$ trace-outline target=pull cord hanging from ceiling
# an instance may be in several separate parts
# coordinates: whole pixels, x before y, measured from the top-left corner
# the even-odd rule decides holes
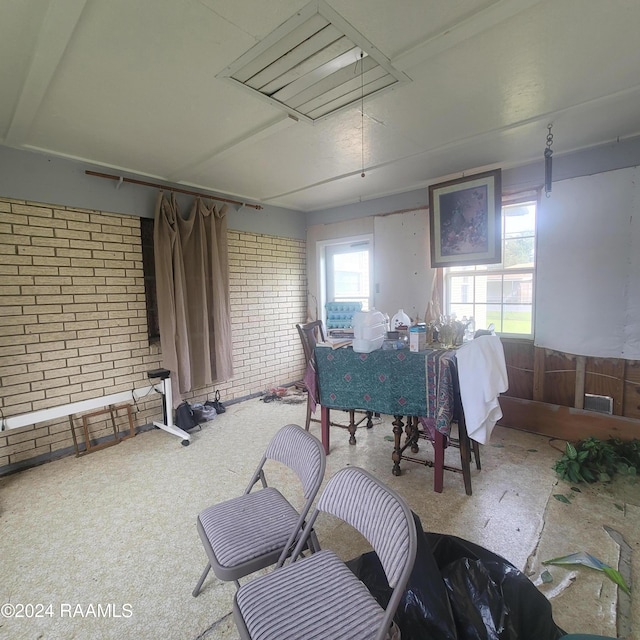
[[[365,177],[364,158],[365,135],[364,130],[364,81],[363,77],[364,73],[364,65],[363,60],[364,52],[361,50],[360,59],[361,93],[361,165],[362,169],[361,176],[363,178]]]

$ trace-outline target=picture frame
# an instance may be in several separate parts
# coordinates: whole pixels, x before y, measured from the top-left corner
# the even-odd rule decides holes
[[[431,268],[501,263],[501,168],[460,178],[429,186],[429,215]]]

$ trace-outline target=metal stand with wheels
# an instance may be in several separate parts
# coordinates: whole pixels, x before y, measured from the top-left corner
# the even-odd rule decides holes
[[[190,434],[176,426],[173,421],[172,402],[172,389],[170,375],[170,371],[166,369],[156,369],[148,372],[148,377],[153,380],[160,377],[160,385],[156,384],[153,385],[154,389],[162,394],[162,401],[164,422],[153,421],[153,423],[156,427],[181,438],[181,445],[188,446],[191,440]],[[161,385],[161,389],[157,388]]]

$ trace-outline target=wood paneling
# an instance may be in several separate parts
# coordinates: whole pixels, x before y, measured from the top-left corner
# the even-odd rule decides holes
[[[505,395],[519,398],[532,399],[533,397],[532,393],[534,380],[534,348],[532,343],[507,339],[503,339],[503,344],[509,382],[509,388]]]
[[[595,420],[601,430],[604,423],[598,422],[604,414],[592,411],[583,411],[584,393],[613,397],[613,414],[640,421],[640,362],[613,358],[598,358],[573,355],[534,346],[531,341],[503,338],[503,344],[510,388],[502,397],[528,401],[554,408],[550,410],[553,417],[542,432],[547,432],[550,427],[566,430],[568,434],[579,438],[580,427],[574,413],[569,413],[564,409],[569,409],[587,417],[589,421],[583,424],[593,425]],[[525,416],[521,407],[511,418],[517,422],[511,426],[536,431],[537,427],[532,426],[530,416]],[[548,420],[544,410],[536,409],[534,420]],[[614,425],[616,433],[627,428],[627,422]]]
[[[623,411],[623,415],[632,418],[640,419],[640,361],[626,361],[624,388]]]
[[[627,418],[545,403],[501,396],[499,400],[504,417],[497,423],[501,426],[511,427],[555,438],[576,442],[591,436],[601,439],[615,437],[625,440],[640,438],[640,421]]]
[[[585,393],[608,396],[612,397],[614,401],[613,411],[614,415],[623,415],[624,377],[625,361],[621,359],[587,358],[585,385]]]
[[[545,350],[544,373],[545,383],[543,400],[548,403],[566,406],[573,406],[575,397],[576,371],[576,357],[555,351]]]

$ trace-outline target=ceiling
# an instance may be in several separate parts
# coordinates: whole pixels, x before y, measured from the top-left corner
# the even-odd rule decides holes
[[[106,172],[135,174],[303,212],[323,209],[425,187],[444,178],[487,168],[520,166],[541,159],[551,123],[555,156],[640,134],[640,2],[633,0],[323,0],[310,6],[301,0],[0,0],[0,144],[104,166]],[[315,14],[319,9],[354,45],[340,50],[362,59],[349,61],[351,103],[330,115],[309,118],[269,97],[255,94],[230,78],[247,59],[271,46],[270,34],[297,14]],[[361,98],[375,80],[369,73],[374,59],[379,89],[388,66],[396,75],[381,92]],[[312,71],[308,65],[288,71],[299,80]]]

